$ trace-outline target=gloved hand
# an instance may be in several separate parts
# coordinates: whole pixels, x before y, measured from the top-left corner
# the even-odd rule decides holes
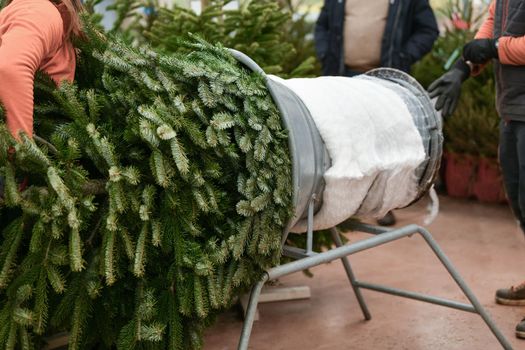
[[[451,116],[457,106],[459,100],[461,89],[461,85],[470,75],[470,67],[461,59],[459,59],[451,70],[440,77],[429,86],[428,91],[431,98],[438,97],[435,106],[436,110],[441,110],[443,117]]]
[[[469,61],[475,64],[481,64],[485,63],[491,59],[498,58],[498,50],[496,46],[496,39],[475,39],[467,43],[463,48],[463,58],[465,61]]]

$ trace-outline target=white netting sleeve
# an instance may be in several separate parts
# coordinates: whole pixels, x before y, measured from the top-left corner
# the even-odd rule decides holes
[[[274,76],[268,77],[280,82],[296,93],[307,107],[325,143],[331,159],[331,166],[324,175],[326,185],[323,195],[323,205],[314,217],[314,230],[330,228],[352,216],[382,217],[389,210],[405,206],[416,198],[419,179],[415,175],[416,168],[425,160],[425,153],[421,137],[414,123],[410,112],[400,96],[372,79],[358,79],[342,77],[324,77],[312,79],[296,79],[284,80]],[[306,228],[306,220],[301,220],[295,226],[291,232],[304,232]]]

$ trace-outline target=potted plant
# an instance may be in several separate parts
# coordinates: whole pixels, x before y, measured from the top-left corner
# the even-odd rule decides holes
[[[502,185],[501,176],[497,162],[497,154],[499,133],[498,128],[499,119],[494,106],[495,94],[493,75],[491,67],[486,67],[475,79],[469,79],[463,84],[461,98],[455,113],[444,122],[445,148],[445,167],[444,176],[448,194],[457,197],[468,197],[475,196],[478,200],[486,202],[494,202],[501,201],[502,195]],[[474,7],[471,1],[454,0],[448,2],[447,7],[438,12],[445,19],[446,31],[437,41],[431,54],[415,66],[414,75],[423,85],[427,86],[450,68],[460,56],[463,45],[473,38],[486,11],[479,10],[480,16],[474,16]]]
[[[485,79],[481,79],[486,83],[477,87],[476,91],[479,95],[487,100],[492,102],[491,105],[475,106],[470,106],[475,116],[476,129],[477,133],[476,138],[479,154],[479,161],[477,174],[475,182],[473,186],[473,192],[477,199],[482,202],[501,202],[504,195],[502,177],[497,158],[499,139],[499,130],[498,126],[500,121],[493,104],[495,92],[493,79],[490,76]]]

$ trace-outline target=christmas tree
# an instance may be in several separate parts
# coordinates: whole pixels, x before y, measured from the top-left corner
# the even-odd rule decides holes
[[[260,76],[240,66],[223,46],[210,44],[196,37],[180,43],[185,48],[176,54],[164,55],[145,46],[134,48],[121,40],[103,36],[91,21],[84,20],[87,40],[77,43],[80,53],[76,85],[62,84],[58,90],[46,76],[39,75],[35,84],[35,138],[22,135],[19,142],[12,138],[4,124],[0,124],[0,174],[5,181],[4,196],[0,201],[0,222],[3,228],[0,252],[0,343],[6,349],[41,349],[46,336],[65,331],[69,332],[69,348],[170,349],[198,349],[202,347],[202,332],[218,312],[231,304],[235,298],[261,276],[262,270],[279,262],[281,233],[291,214],[291,169],[287,135],[281,124],[280,116]]]
[[[144,1],[116,0],[112,8],[117,12],[118,17],[113,30],[122,32],[140,42],[147,42],[155,48],[167,53],[174,53],[187,49],[180,44],[181,39],[187,39],[190,33],[197,34],[211,43],[220,43],[226,47],[238,50],[246,54],[259,64],[266,73],[279,75],[286,78],[293,77],[304,77],[317,75],[318,69],[314,55],[313,40],[306,37],[314,30],[312,24],[307,22],[306,14],[292,19],[295,9],[289,4],[285,7],[276,0],[240,1],[237,8],[228,7],[232,0],[210,0],[199,14],[185,7],[174,5],[172,9],[161,6],[153,0]],[[136,10],[143,5],[143,11]],[[127,18],[129,23],[124,23]]]

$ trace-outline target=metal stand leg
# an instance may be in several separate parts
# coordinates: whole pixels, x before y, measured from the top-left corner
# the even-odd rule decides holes
[[[311,255],[295,254],[299,256],[306,256],[295,261],[269,269],[263,279],[253,288],[242,334],[238,350],[247,350],[256,307],[262,286],[269,280],[278,278],[336,260],[341,259],[353,254],[366,250],[416,234],[420,234],[433,251],[470,302],[469,304],[459,302],[395,288],[358,281],[354,278],[349,265],[347,271],[352,284],[357,295],[359,290],[363,288],[443,306],[480,315],[505,350],[512,350],[512,346],[499,330],[446,256],[427,230],[415,225],[410,225],[393,230],[365,224],[357,224],[352,228],[360,231],[375,234],[376,236],[347,245],[343,245],[321,253]]]
[[[361,309],[365,320],[371,320],[371,315],[365,302],[361,292],[354,274],[348,259],[345,255],[341,260],[343,264],[351,285],[353,289]],[[334,243],[336,244],[336,247],[342,247],[343,243],[339,235],[339,232],[337,228],[334,227],[330,229]]]
[[[448,258],[437,244],[433,238],[429,231],[419,226],[419,232],[423,237],[450,274],[468,299],[476,311],[482,318],[487,325],[503,347],[504,349],[511,350],[513,349],[504,336],[494,323],[477,299],[474,294],[457,272]]]
[[[261,281],[258,282],[252,289],[248,306],[246,313],[242,331],[238,347],[238,350],[248,350],[249,343],[252,329],[255,318],[258,303],[262,288],[268,280],[268,275],[265,273]]]

